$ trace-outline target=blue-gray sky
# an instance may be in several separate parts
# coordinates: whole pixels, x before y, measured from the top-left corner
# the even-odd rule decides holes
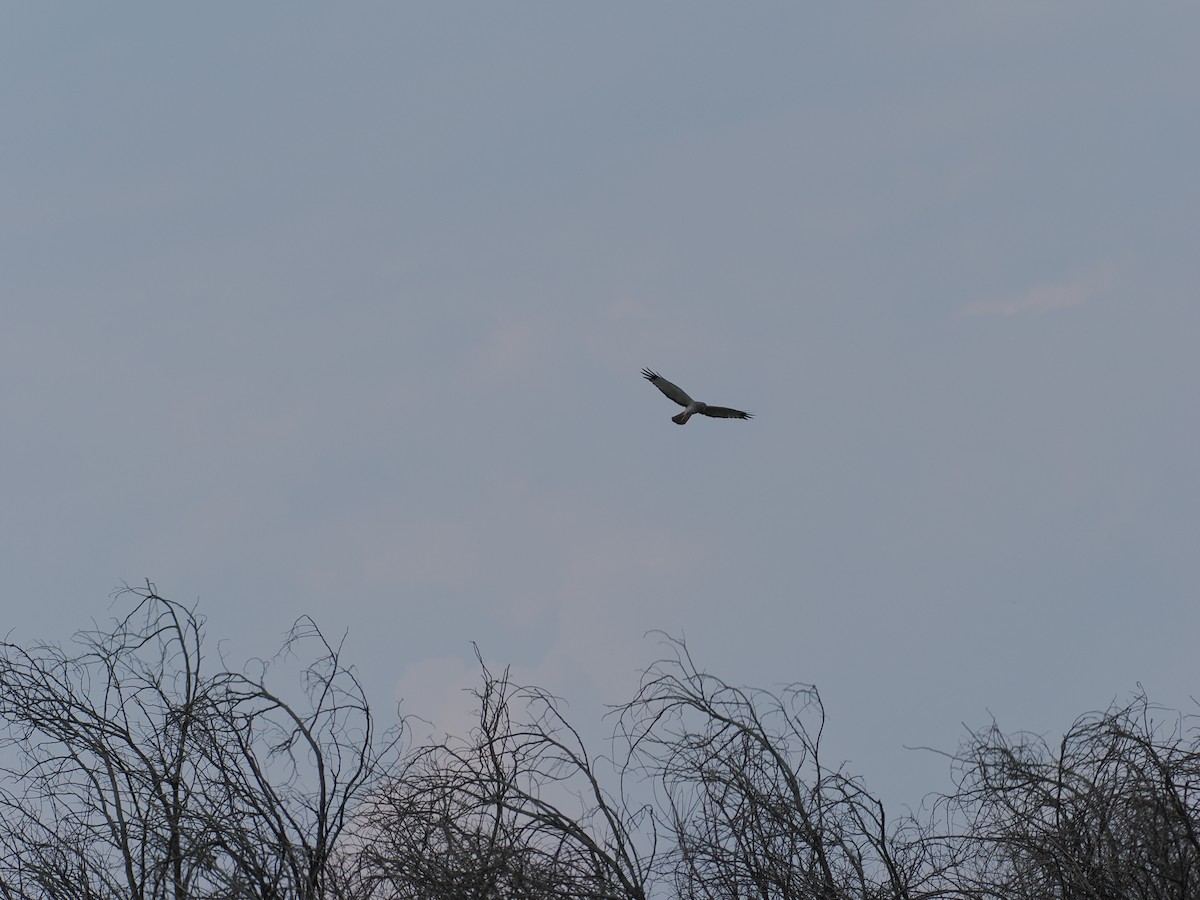
[[[7,6],[0,14],[0,207],[3,625],[16,639],[55,638],[112,613],[110,589],[149,576],[171,598],[195,601],[233,653],[265,653],[301,613],[340,633],[380,703],[451,721],[474,674],[471,639],[491,661],[569,697],[581,716],[625,697],[656,649],[648,628],[686,636],[701,665],[738,683],[816,682],[827,704],[831,745],[887,797],[911,802],[948,784],[945,763],[903,745],[955,746],[965,723],[1051,731],[1143,683],[1153,699],[1183,705],[1197,689],[1196,636],[1200,628],[1200,361],[1200,63],[1195,5],[1090,3],[731,4],[727,3]],[[703,399],[756,411],[756,420],[669,422],[676,409],[638,376],[649,365]]]

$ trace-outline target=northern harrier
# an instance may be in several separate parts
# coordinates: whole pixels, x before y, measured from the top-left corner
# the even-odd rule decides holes
[[[710,406],[702,402],[693,400],[687,393],[648,368],[644,368],[641,373],[668,398],[679,405],[685,407],[684,411],[672,417],[672,421],[681,425],[685,424],[692,415],[696,413],[710,417],[746,419],[752,418],[754,414],[726,407]]]

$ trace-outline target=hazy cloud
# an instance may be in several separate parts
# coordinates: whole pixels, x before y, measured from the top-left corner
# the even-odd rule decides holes
[[[520,322],[501,327],[488,336],[485,351],[489,373],[494,374],[506,374],[526,369],[532,364],[540,351],[542,342],[538,327],[528,322]]]
[[[959,313],[969,316],[1010,316],[1029,313],[1042,313],[1078,307],[1095,300],[1111,289],[1114,276],[1110,266],[1075,272],[1056,281],[1040,283],[1018,294],[976,301],[963,306]]]

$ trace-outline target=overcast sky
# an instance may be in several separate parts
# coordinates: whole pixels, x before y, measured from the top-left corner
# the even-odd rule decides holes
[[[546,3],[7,5],[0,13],[0,392],[4,595],[0,628],[14,639],[56,638],[120,611],[109,591],[150,577],[167,597],[195,603],[234,656],[269,652],[302,613],[347,643],[377,701],[450,724],[475,673],[472,639],[491,662],[566,696],[581,718],[625,697],[658,650],[649,628],[686,637],[700,665],[736,683],[816,682],[826,702],[831,749],[886,797],[910,803],[949,784],[945,762],[904,745],[956,746],[966,724],[1053,732],[1143,684],[1152,698],[1178,707],[1197,691],[1200,614],[1200,177],[1200,10],[1194,4],[1041,3]],[[755,411],[756,419],[669,421],[677,409],[638,375],[648,365],[703,400]]]

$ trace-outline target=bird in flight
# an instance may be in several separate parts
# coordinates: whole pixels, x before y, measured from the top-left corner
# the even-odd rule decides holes
[[[698,413],[709,417],[747,419],[753,418],[754,414],[726,407],[711,406],[693,399],[680,388],[648,368],[643,368],[642,375],[661,391],[664,395],[677,404],[686,408],[682,412],[672,417],[673,422],[684,425],[693,414]]]

